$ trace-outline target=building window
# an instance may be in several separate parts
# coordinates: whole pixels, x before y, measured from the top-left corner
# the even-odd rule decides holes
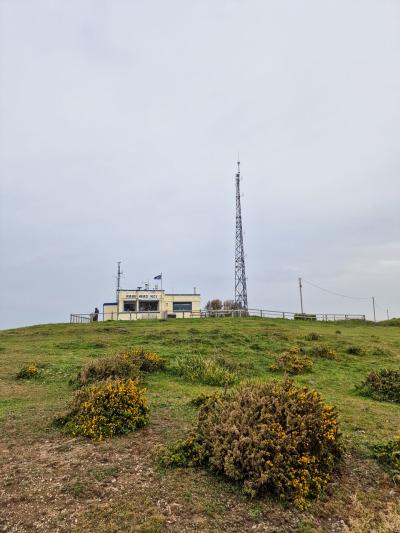
[[[192,302],[174,302],[173,305],[173,311],[176,312],[188,311],[192,311]]]
[[[124,301],[124,312],[136,312],[136,301]]]
[[[159,304],[158,300],[154,301],[155,300],[148,300],[150,301],[144,300],[140,300],[139,303],[139,312],[157,312],[158,310],[158,304]]]

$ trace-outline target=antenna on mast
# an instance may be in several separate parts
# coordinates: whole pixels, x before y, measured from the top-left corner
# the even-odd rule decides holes
[[[120,283],[121,277],[123,273],[121,270],[121,261],[118,261],[117,264],[118,268],[117,268],[116,287],[116,300],[118,303],[119,299]]]
[[[241,211],[240,188],[240,161],[238,156],[237,167],[237,172],[235,177],[236,185],[236,224],[235,247],[235,303],[237,307],[246,310],[248,309],[247,290],[247,284],[245,270],[245,259],[243,239],[242,218]]]

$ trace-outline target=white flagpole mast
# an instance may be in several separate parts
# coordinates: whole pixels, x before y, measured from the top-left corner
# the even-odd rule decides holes
[[[160,278],[161,284],[161,290],[163,290],[162,283],[162,272],[161,274],[161,280]]]

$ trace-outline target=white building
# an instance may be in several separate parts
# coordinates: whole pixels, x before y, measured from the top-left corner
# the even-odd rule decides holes
[[[146,289],[126,290],[118,290],[118,302],[106,303],[103,304],[103,320],[131,320],[156,318],[160,319],[169,318],[186,318],[199,317],[201,309],[201,301],[200,294],[192,293],[166,293],[165,290],[144,288]]]

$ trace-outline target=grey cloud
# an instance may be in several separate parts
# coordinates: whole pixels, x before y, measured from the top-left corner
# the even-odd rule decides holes
[[[69,2],[1,0],[0,5],[0,122],[2,327],[67,319],[70,312],[84,312],[113,297],[115,261],[122,260],[125,273],[124,283],[132,286],[162,270],[168,287],[186,291],[197,285],[206,301],[211,296],[233,297],[234,185],[235,158],[240,150],[244,179],[242,183],[249,298],[251,306],[295,310],[299,307],[296,282],[300,275],[336,292],[377,297],[382,319],[388,306],[393,314],[400,315],[398,269],[400,258],[399,215],[400,71],[400,4],[395,1],[264,1],[146,2],[73,0]],[[304,290],[308,311],[370,312],[369,304],[331,297],[310,287]]]

